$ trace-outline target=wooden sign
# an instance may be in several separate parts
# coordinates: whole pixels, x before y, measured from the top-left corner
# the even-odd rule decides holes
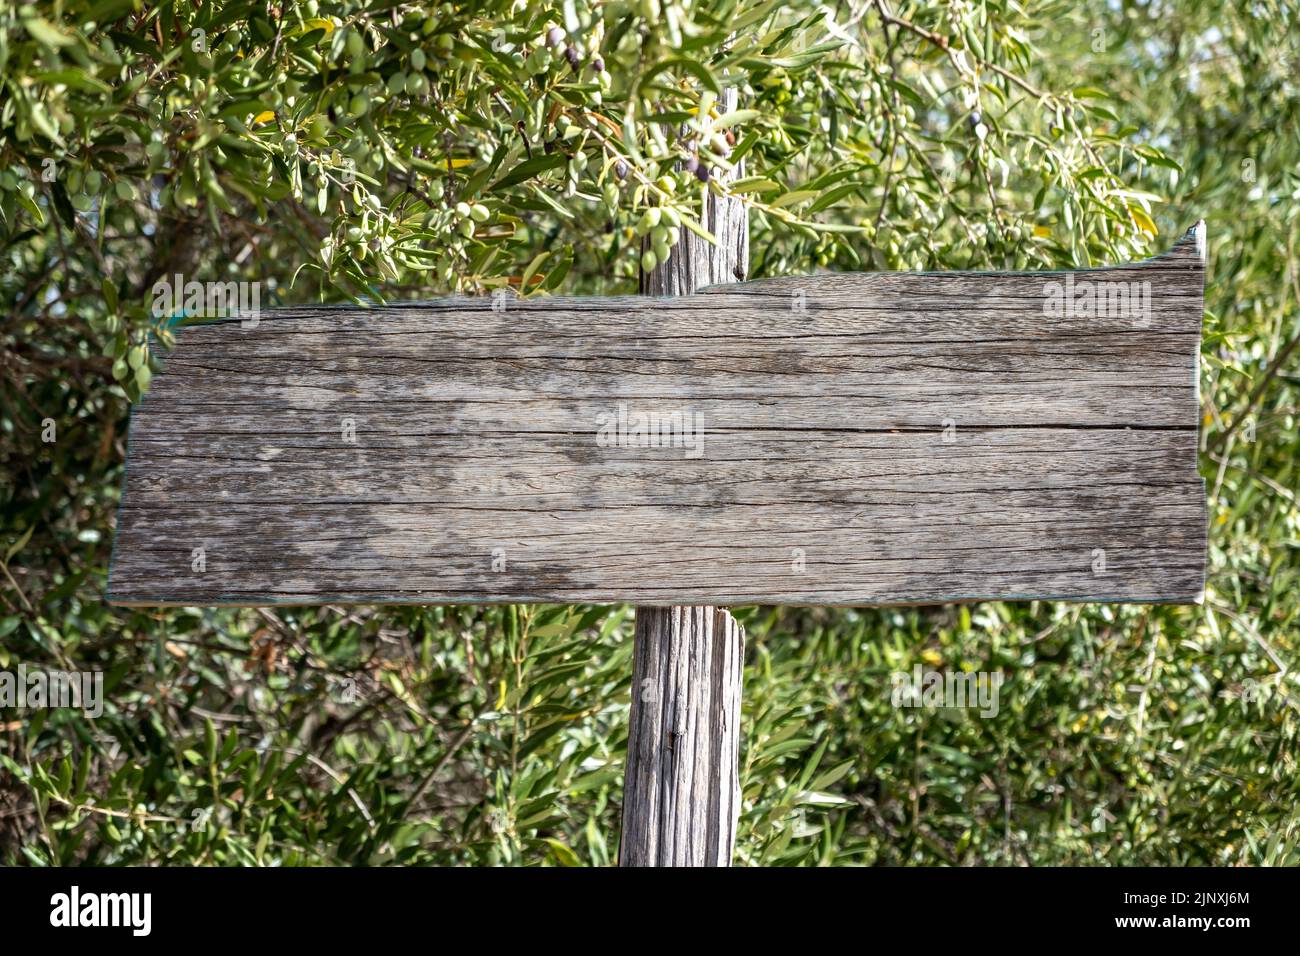
[[[1035,598],[1083,601],[1196,602],[1203,594],[1207,505],[1198,471],[1198,361],[1204,273],[1204,226],[1198,224],[1170,253],[1136,264],[1068,273],[827,274],[720,286],[683,298],[463,299],[369,309],[300,307],[183,328],[131,423],[128,466],[110,581],[110,601],[128,605],[265,605],[287,603],[631,602],[640,605],[868,605]]]

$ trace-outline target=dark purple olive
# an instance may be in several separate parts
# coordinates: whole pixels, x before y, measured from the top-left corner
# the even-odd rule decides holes
[[[594,72],[599,73],[603,72],[605,67],[604,60],[598,56],[592,60],[592,68]]]
[[[698,180],[703,183],[707,183],[710,178],[710,172],[708,167],[704,165],[699,165],[695,172],[695,174]]]
[[[982,116],[979,111],[975,111],[970,114],[968,121],[972,127],[979,125],[982,120]]]
[[[628,174],[628,167],[626,162],[620,159],[615,166],[615,173],[619,180],[625,180]]]
[[[576,49],[568,45],[565,49],[565,57],[572,69],[579,70],[580,59]]]

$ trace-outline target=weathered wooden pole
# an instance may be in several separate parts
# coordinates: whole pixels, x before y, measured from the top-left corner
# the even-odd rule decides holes
[[[740,802],[738,772],[744,631],[725,608],[705,607],[638,607],[636,611],[634,668],[619,861],[621,866],[730,866]],[[748,213],[742,201],[706,191],[701,224],[718,239],[716,246],[686,230],[664,261],[642,276],[641,293],[659,296],[690,295],[703,286],[744,280],[748,269]],[[718,105],[723,111],[736,108],[736,92],[728,89]]]

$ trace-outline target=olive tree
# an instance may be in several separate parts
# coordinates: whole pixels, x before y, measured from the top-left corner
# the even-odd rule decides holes
[[[896,0],[575,0],[423,4],[385,0],[217,0],[200,4],[68,0],[0,9],[0,268],[5,545],[1,667],[23,659],[104,669],[113,692],[104,719],[45,713],[10,734],[0,767],[0,859],[32,860],[606,862],[613,858],[630,671],[626,608],[558,608],[116,612],[101,604],[111,521],[124,452],[125,416],[174,333],[176,314],[154,308],[156,282],[166,277],[259,282],[264,303],[387,300],[510,290],[519,296],[628,292],[700,220],[701,199],[712,190],[741,198],[749,210],[752,276],[833,270],[1040,269],[1133,261],[1172,243],[1174,230],[1207,217],[1217,272],[1209,303],[1205,380],[1215,529],[1209,610],[1084,609],[1048,604],[867,612],[739,611],[751,634],[740,861],[1137,862],[1294,861],[1296,723],[1288,674],[1296,615],[1295,406],[1297,154],[1296,17],[1291,4],[900,2]],[[1014,705],[984,726],[901,714],[869,690],[919,658],[1015,668]]]

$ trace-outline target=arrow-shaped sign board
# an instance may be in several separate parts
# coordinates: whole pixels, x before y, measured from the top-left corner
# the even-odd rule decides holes
[[[639,605],[742,604],[869,605],[1033,598],[1090,601],[1195,602],[1203,594],[1207,507],[1198,471],[1198,358],[1203,296],[1204,226],[1198,224],[1170,253],[1137,264],[1064,273],[828,274],[719,286],[685,298],[481,298],[367,309],[297,307],[183,327],[131,422],[127,473],[110,578],[110,601],[131,605],[262,605],[290,603],[631,602]]]

